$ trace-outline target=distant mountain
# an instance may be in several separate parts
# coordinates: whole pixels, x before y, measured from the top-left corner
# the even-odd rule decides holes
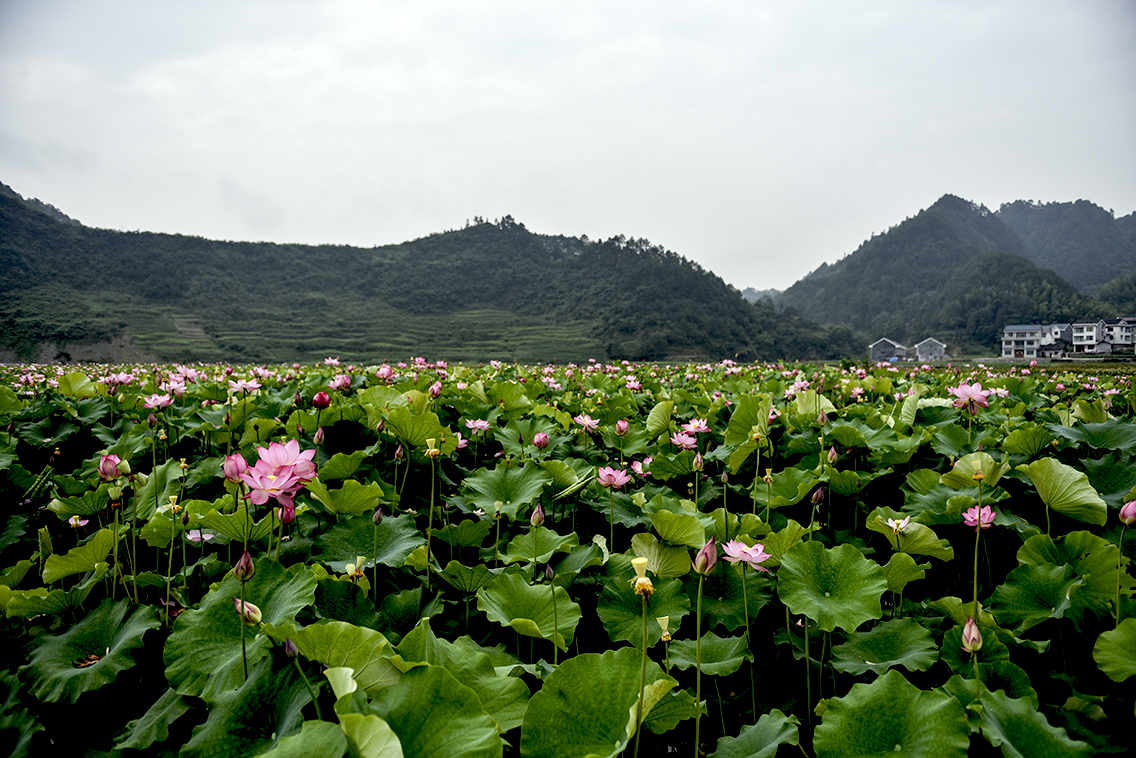
[[[997,212],[997,217],[1013,230],[1027,246],[1026,256],[1039,266],[1053,270],[1083,291],[1090,292],[1112,280],[1136,272],[1136,213],[1117,220],[1112,213],[1088,201],[1042,203],[1020,200],[1002,205]]]
[[[770,304],[751,305],[718,277],[685,258],[645,241],[618,236],[604,241],[534,234],[509,217],[400,244],[369,248],[213,241],[196,237],[87,228],[12,192],[0,193],[0,350],[20,359],[150,357],[168,360],[309,361],[333,354],[353,363],[403,359],[419,354],[451,360],[517,359],[526,361],[603,359],[674,360],[831,358],[858,354],[862,338],[842,327],[827,329],[798,316],[778,314]]]
[[[1111,314],[1111,308],[1085,296],[1054,272],[1039,267],[1031,260],[1036,252],[997,215],[980,205],[946,194],[930,207],[861,245],[856,251],[831,265],[823,265],[785,291],[777,302],[821,323],[842,323],[878,338],[886,336],[909,344],[930,336],[946,342],[953,350],[995,350],[1004,323],[1066,320]]]
[[[765,299],[772,302],[781,294],[781,290],[770,288],[771,289],[758,290],[752,287],[747,287],[741,291],[742,297],[750,303],[755,303],[760,300]]]

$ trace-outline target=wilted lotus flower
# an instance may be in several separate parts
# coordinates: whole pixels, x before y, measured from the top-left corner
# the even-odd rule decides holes
[[[90,522],[88,519],[83,519],[78,515],[72,515],[68,520],[69,525],[74,529],[78,529]]]
[[[262,615],[261,611],[256,605],[243,601],[238,598],[233,598],[234,605],[237,612],[243,622],[248,625],[258,625],[262,619]]]
[[[648,561],[647,557],[637,557],[632,560],[632,565],[636,575],[631,581],[635,594],[643,596],[649,600],[654,591],[653,582],[646,576]]]
[[[656,620],[660,627],[662,632],[661,639],[662,642],[667,642],[671,641],[671,636],[669,632],[669,616],[665,616],[661,617],[657,617]]]
[[[976,653],[982,648],[983,642],[979,628],[972,617],[969,617],[962,632],[963,650],[970,653]]]
[[[717,554],[715,537],[712,536],[702,549],[699,550],[692,562],[693,569],[697,573],[704,576],[709,575],[713,570],[717,561]]]

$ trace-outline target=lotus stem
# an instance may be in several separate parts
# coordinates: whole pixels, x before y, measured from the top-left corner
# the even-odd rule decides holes
[[[1122,549],[1123,541],[1125,534],[1127,523],[1123,525],[1118,547],[1117,589],[1116,592],[1116,628],[1118,628],[1121,619],[1120,598],[1121,579],[1122,575],[1121,573],[1123,556]]]
[[[315,709],[318,720],[322,721],[322,716],[318,702],[317,694],[300,665],[298,658],[293,658],[293,662],[304,681],[312,700],[312,703]]]
[[[700,739],[701,693],[701,614],[703,591],[704,575],[700,573],[699,578],[696,612],[696,700],[694,758],[698,758],[700,753]]]
[[[811,704],[811,663],[809,652],[808,617],[803,615],[804,641],[804,659],[806,670],[805,674],[806,692],[806,711],[810,728],[811,728],[812,705]]]
[[[431,549],[433,514],[433,506],[435,494],[435,462],[433,457],[431,457],[430,482],[430,496],[428,504],[428,523],[426,549],[426,592],[428,593],[430,588],[431,558]]]
[[[239,623],[241,630],[241,639],[242,661],[244,677],[244,681],[247,682],[248,676],[247,656],[246,645],[245,624],[243,618],[239,618]],[[240,593],[241,607],[244,608],[244,582],[240,582]],[[168,606],[167,608],[167,616],[168,614]]]
[[[746,574],[747,564],[743,562],[742,567],[743,603],[745,615],[746,645],[747,649],[752,653],[752,642],[750,634],[750,629],[748,607],[748,594],[746,586]],[[754,718],[756,722],[757,715],[756,712],[756,699],[754,675],[753,671],[754,663],[752,660],[749,670],[751,685],[751,698]]]
[[[976,527],[976,535],[974,555],[973,580],[973,602],[972,615],[976,620],[978,617],[978,604],[977,600],[978,588],[978,566],[979,544],[981,533],[981,526]]]
[[[645,685],[645,675],[647,663],[648,629],[647,613],[648,609],[648,596],[644,593],[641,597],[642,615],[642,647],[641,672],[639,690],[639,698],[636,705],[636,724],[635,745],[632,758],[637,758],[639,750],[642,721],[643,692]]]

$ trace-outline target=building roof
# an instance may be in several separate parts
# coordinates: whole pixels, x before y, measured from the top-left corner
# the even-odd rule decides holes
[[[869,345],[869,349],[878,345],[883,342],[887,342],[897,348],[902,348],[906,349],[905,346],[895,341],[888,338],[882,338],[874,342]]]
[[[1043,327],[1039,324],[1029,324],[1025,325],[1008,325],[1004,326],[1003,331],[1035,330],[1039,330]]]
[[[914,346],[917,348],[927,343],[932,342],[937,344],[943,347],[946,347],[946,344],[934,338],[928,337]]]

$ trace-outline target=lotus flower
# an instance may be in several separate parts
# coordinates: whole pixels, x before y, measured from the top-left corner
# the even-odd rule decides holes
[[[978,506],[972,507],[965,512],[963,517],[965,525],[983,529],[989,528],[994,522],[996,513],[988,505],[982,507],[980,511]]]
[[[670,438],[671,443],[683,450],[691,450],[697,448],[697,443],[695,439],[687,434],[679,432],[673,435]]]
[[[119,467],[122,462],[118,455],[112,454],[101,456],[98,468],[98,472],[101,478],[107,481],[111,481],[122,475]]]
[[[1119,514],[1120,519],[1125,525],[1130,525],[1136,522],[1136,500],[1125,503],[1122,507]]]
[[[726,560],[732,563],[742,562],[754,569],[769,573],[768,569],[759,564],[773,555],[765,552],[762,544],[757,544],[751,547],[738,540],[731,540],[723,546]]]
[[[983,642],[979,628],[972,617],[969,617],[962,632],[963,650],[972,654],[977,652],[981,649]]]
[[[717,554],[715,537],[712,536],[708,542],[701,548],[695,556],[692,562],[693,571],[703,576],[709,575],[713,570],[717,561]]]
[[[991,390],[983,390],[981,383],[970,385],[962,382],[958,387],[948,387],[947,392],[956,396],[953,406],[970,412],[972,416],[977,414],[979,408],[989,408],[987,399],[991,393]]]
[[[618,489],[629,482],[631,478],[624,469],[616,469],[613,467],[601,467],[598,472],[597,481],[603,486]]]

